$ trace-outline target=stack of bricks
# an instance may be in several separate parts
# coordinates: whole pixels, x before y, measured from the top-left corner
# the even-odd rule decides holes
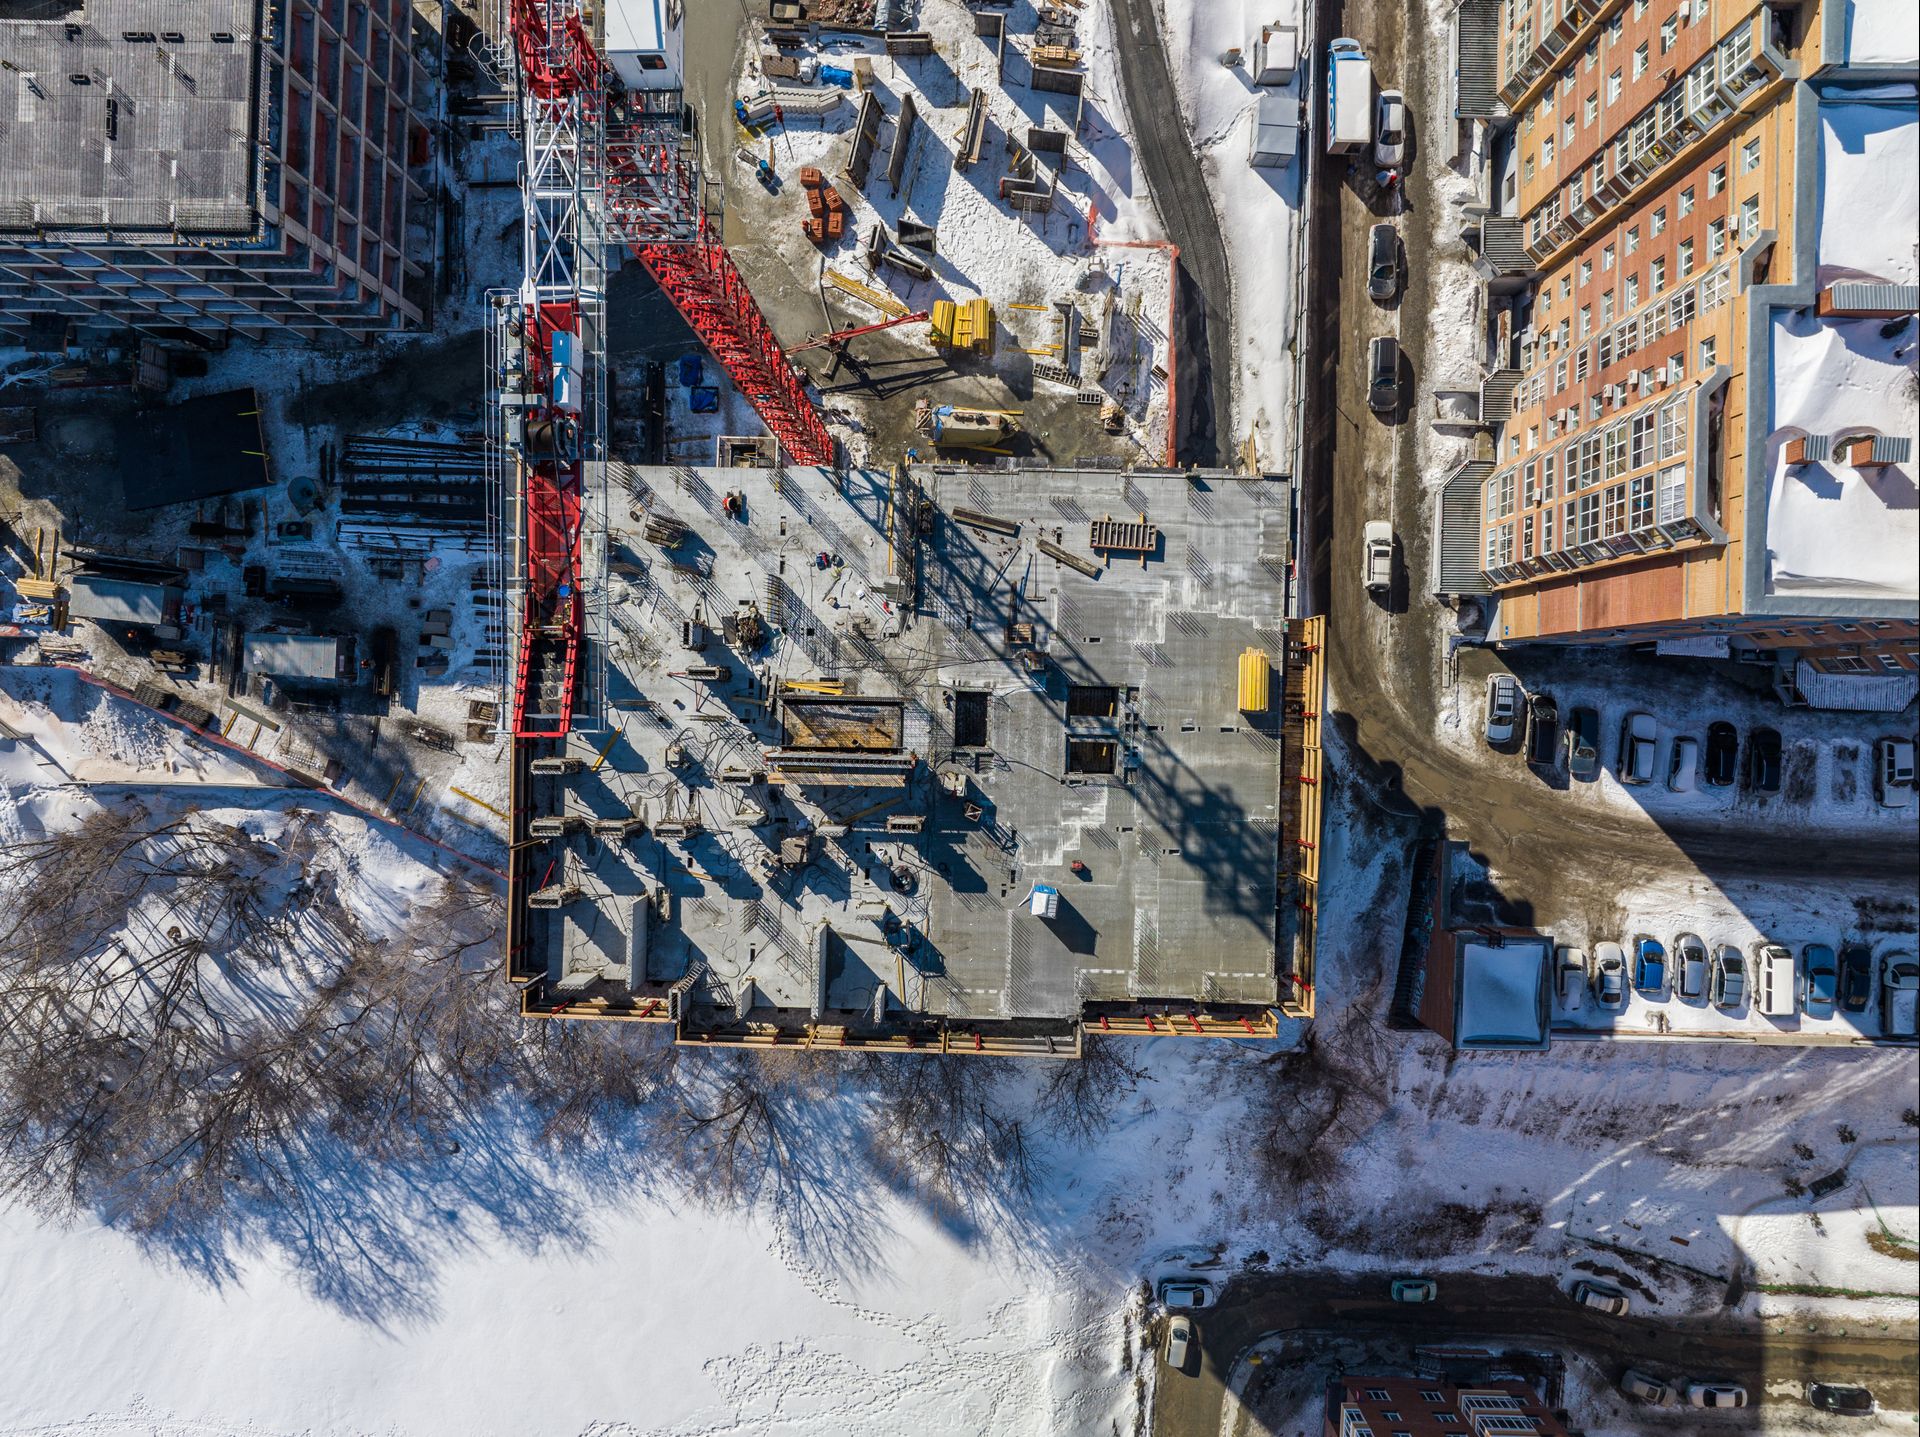
[[[807,198],[809,216],[803,223],[803,230],[809,240],[817,245],[841,239],[845,235],[846,211],[843,199],[833,187],[827,183],[818,167],[808,166],[801,169],[799,179]]]

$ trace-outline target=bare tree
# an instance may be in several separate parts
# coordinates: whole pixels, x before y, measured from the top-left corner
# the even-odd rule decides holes
[[[1147,1071],[1133,1061],[1123,1046],[1129,1040],[1090,1036],[1085,1039],[1081,1060],[1052,1065],[1037,1107],[1053,1126],[1075,1140],[1085,1141],[1106,1128],[1117,1105],[1133,1093]]]

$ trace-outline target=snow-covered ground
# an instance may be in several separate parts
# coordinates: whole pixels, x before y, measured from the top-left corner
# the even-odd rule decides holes
[[[1250,433],[1265,467],[1291,467],[1297,437],[1294,346],[1304,249],[1301,214],[1305,199],[1308,147],[1319,142],[1318,124],[1310,116],[1300,138],[1301,152],[1283,168],[1254,167],[1248,163],[1259,95],[1274,92],[1297,104],[1304,97],[1309,58],[1303,33],[1301,66],[1285,86],[1259,87],[1248,76],[1253,40],[1262,25],[1304,26],[1298,0],[1158,0],[1162,31],[1183,114],[1195,142],[1229,259],[1237,359],[1233,389],[1235,429],[1231,449]],[[1232,66],[1221,61],[1233,49],[1247,57]]]
[[[1416,1259],[1430,1270],[1565,1274],[1594,1255],[1631,1271],[1644,1309],[1716,1311],[1733,1263],[1750,1262],[1757,1281],[1912,1294],[1916,1270],[1868,1242],[1872,1231],[1915,1239],[1909,1055],[1573,1044],[1542,1054],[1451,1056],[1428,1034],[1389,1034],[1372,1020],[1401,923],[1405,860],[1338,796],[1326,840],[1345,877],[1324,918],[1317,1051],[1278,1061],[1270,1044],[1155,1040],[1122,1050],[1144,1073],[1108,1121],[1083,1138],[1036,1126],[1033,1194],[993,1193],[991,1178],[963,1205],[929,1203],[844,1140],[874,1096],[854,1072],[815,1098],[823,1211],[707,1206],[682,1194],[650,1159],[647,1124],[606,1127],[575,1153],[535,1147],[506,1116],[478,1119],[475,1139],[425,1189],[399,1201],[376,1171],[343,1174],[408,1252],[403,1299],[366,1311],[326,1299],[300,1245],[265,1230],[183,1262],[89,1216],[62,1226],[16,1208],[0,1210],[0,1269],[12,1319],[0,1357],[0,1433],[186,1437],[703,1434],[1094,1433],[1132,1429],[1149,1361],[1140,1351],[1139,1280],[1215,1254],[1228,1272],[1257,1249],[1279,1264],[1372,1270]],[[369,909],[392,932],[433,892],[435,866],[405,838],[368,849],[357,863]],[[1849,1190],[1819,1203],[1821,1232],[1787,1194],[1854,1158]],[[135,708],[122,717],[133,753],[158,749]],[[77,801],[67,786],[29,792],[36,812]],[[1008,1072],[1012,1092],[1045,1082],[1045,1068]],[[1911,1321],[1912,1300],[1872,1310],[1880,1320]]]

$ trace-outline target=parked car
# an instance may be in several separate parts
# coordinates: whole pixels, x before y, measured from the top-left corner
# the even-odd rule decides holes
[[[1821,1411],[1848,1416],[1873,1416],[1878,1410],[1878,1405],[1870,1390],[1861,1386],[1809,1383],[1806,1394],[1809,1405]]]
[[[1768,727],[1755,728],[1749,735],[1746,751],[1746,783],[1748,787],[1762,793],[1777,793],[1781,780],[1781,740],[1778,731]]]
[[[1667,789],[1673,792],[1692,792],[1696,785],[1699,767],[1699,741],[1690,735],[1681,735],[1674,739],[1671,751],[1666,782]]]
[[[1915,785],[1915,747],[1912,741],[1894,737],[1881,737],[1875,743],[1873,780],[1876,799],[1882,806],[1895,809],[1907,807],[1913,800]]]
[[[1881,1016],[1883,1037],[1912,1038],[1920,1035],[1920,964],[1916,964],[1913,953],[1897,952],[1886,955],[1882,960]]]
[[[1746,987],[1747,983],[1745,957],[1738,949],[1728,945],[1724,945],[1715,951],[1711,981],[1711,1001],[1714,1006],[1727,1009],[1738,1009],[1746,1000]]]
[[[1674,1391],[1670,1384],[1630,1368],[1622,1374],[1617,1389],[1628,1396],[1650,1405],[1661,1406],[1670,1404],[1674,1398]]]
[[[1834,949],[1824,944],[1809,944],[1804,947],[1802,954],[1805,978],[1803,1009],[1809,1018],[1831,1018],[1837,1001],[1838,970]]]
[[[1566,746],[1570,778],[1591,782],[1598,774],[1600,768],[1599,743],[1599,716],[1596,710],[1582,706],[1571,711],[1566,732]]]
[[[1672,952],[1674,979],[1678,996],[1684,1000],[1698,1002],[1705,998],[1708,985],[1709,955],[1704,941],[1694,934],[1682,933],[1675,938]]]
[[[1165,1357],[1168,1367],[1184,1373],[1197,1346],[1192,1320],[1182,1314],[1171,1319],[1169,1326]]]
[[[1735,778],[1738,747],[1738,735],[1734,725],[1724,721],[1715,721],[1708,726],[1703,778],[1709,786],[1724,787],[1731,785]]]
[[[1592,984],[1598,1006],[1604,1009],[1618,1009],[1624,1006],[1626,999],[1626,972],[1625,955],[1619,944],[1609,941],[1595,945]]]
[[[1634,987],[1651,1001],[1664,1001],[1667,995],[1668,974],[1666,953],[1663,946],[1653,937],[1641,935],[1634,942],[1635,960]]]
[[[1549,694],[1536,693],[1529,696],[1526,746],[1528,763],[1540,768],[1552,768],[1555,763],[1559,724],[1557,704]]]
[[[1759,1011],[1768,1017],[1793,1017],[1799,1008],[1798,972],[1795,960],[1790,950],[1782,945],[1764,943],[1755,946],[1756,1005]]]
[[[1683,1389],[1685,1404],[1698,1408],[1744,1408],[1747,1404],[1747,1395],[1743,1386],[1731,1383],[1688,1381]]]
[[[1399,287],[1400,275],[1399,242],[1397,231],[1392,224],[1383,222],[1372,226],[1369,233],[1369,267],[1368,294],[1374,299],[1384,301],[1393,297]]]
[[[1363,530],[1364,552],[1364,586],[1370,593],[1385,593],[1391,588],[1393,553],[1393,533],[1389,522],[1376,520],[1367,523]]]
[[[1377,99],[1376,122],[1375,159],[1381,168],[1398,169],[1404,160],[1406,131],[1406,108],[1402,92],[1395,90],[1383,90]]]
[[[1570,1012],[1578,1011],[1582,1004],[1583,995],[1588,981],[1587,956],[1581,948],[1562,945],[1556,949],[1557,972],[1556,983],[1559,1000],[1563,1008]]]
[[[1392,1301],[1403,1303],[1428,1303],[1437,1300],[1437,1282],[1422,1278],[1400,1278],[1392,1281],[1389,1289]]]
[[[1626,1316],[1630,1310],[1630,1300],[1623,1291],[1610,1285],[1582,1278],[1574,1284],[1570,1293],[1577,1303],[1616,1316]]]
[[[1203,1308],[1210,1304],[1212,1292],[1209,1282],[1197,1279],[1165,1279],[1160,1284],[1159,1295],[1162,1305],[1173,1310]]]
[[[1512,674],[1497,673],[1489,677],[1485,737],[1489,746],[1500,748],[1511,743],[1517,731],[1517,723],[1524,697],[1517,680]]]
[[[1368,405],[1375,413],[1390,413],[1397,409],[1400,401],[1399,378],[1400,349],[1395,336],[1383,335],[1370,340],[1368,351]]]
[[[1839,955],[1839,1001],[1842,1011],[1849,1013],[1862,1013],[1871,1003],[1873,987],[1873,967],[1871,953],[1866,944],[1842,944]]]
[[[1632,711],[1623,719],[1616,768],[1618,776],[1623,783],[1636,785],[1650,782],[1654,775],[1657,726],[1651,715],[1643,711]]]

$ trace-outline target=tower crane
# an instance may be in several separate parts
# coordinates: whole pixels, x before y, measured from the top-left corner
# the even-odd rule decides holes
[[[605,391],[606,289],[610,263],[622,248],[640,261],[766,424],[790,462],[823,466],[835,460],[832,437],[730,258],[704,205],[693,124],[682,99],[682,0],[604,0],[590,9],[580,0],[501,0],[506,9],[489,62],[516,93],[515,119],[522,145],[523,275],[519,288],[491,293],[489,451],[497,532],[495,580],[511,645],[504,680],[515,743],[562,738],[575,728],[603,726],[607,485]]]

